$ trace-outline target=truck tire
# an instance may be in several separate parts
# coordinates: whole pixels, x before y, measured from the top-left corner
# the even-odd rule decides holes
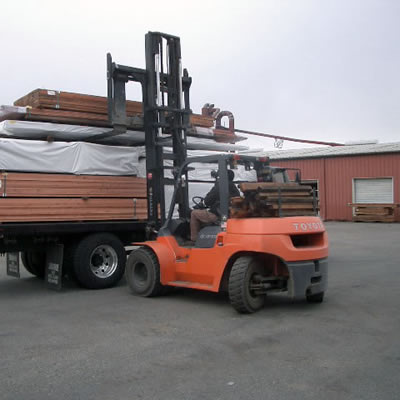
[[[234,263],[229,278],[228,291],[230,302],[237,312],[242,313],[253,313],[259,310],[264,306],[266,295],[259,295],[252,293],[250,287],[254,274],[262,273],[262,268],[254,258],[250,256],[244,256],[238,258]]]
[[[306,298],[307,302],[312,303],[322,303],[324,299],[324,292],[314,294],[306,295]]]
[[[45,275],[46,265],[46,252],[42,251],[28,250],[30,251],[23,251],[21,254],[21,259],[24,266],[27,271],[33,275],[34,275],[40,279],[44,279]]]
[[[74,243],[69,243],[65,245],[64,244],[63,263],[63,276],[68,276],[69,279],[74,282],[78,282],[77,281],[74,271],[73,265],[76,248],[78,243],[76,242],[72,242]]]
[[[146,247],[141,247],[130,254],[127,261],[126,272],[126,279],[129,287],[134,294],[144,297],[154,297],[165,293],[167,287],[163,286],[160,281],[160,266],[157,257],[152,250]]]
[[[111,287],[118,283],[124,274],[126,261],[126,253],[123,245],[119,238],[112,234],[106,233],[97,233],[85,237],[77,244],[72,255],[72,269],[70,273],[80,286],[90,289],[101,289]]]

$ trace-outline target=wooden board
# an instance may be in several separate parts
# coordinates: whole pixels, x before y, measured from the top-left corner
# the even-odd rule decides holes
[[[68,92],[40,89],[36,89],[14,102],[14,105],[19,106],[29,106],[33,108],[85,112],[99,114],[108,114],[107,97]],[[142,103],[135,101],[127,101],[126,106],[128,116],[129,115],[137,115],[142,113]]]
[[[393,215],[382,216],[372,215],[361,215],[359,216],[353,216],[353,221],[358,222],[395,222],[395,216]]]
[[[309,196],[304,196],[300,197],[300,196],[295,197],[289,196],[284,196],[278,197],[280,196],[273,196],[263,197],[259,196],[262,201],[272,202],[276,203],[280,201],[283,203],[313,203],[313,197]]]
[[[36,89],[14,102],[15,106],[31,107],[26,118],[27,120],[38,121],[59,122],[73,124],[80,124],[96,126],[109,126],[108,119],[108,115],[107,98],[100,96],[42,89]],[[196,126],[210,128],[214,126],[214,119],[210,117],[197,114],[191,114],[191,123]],[[133,101],[128,100],[126,104],[127,116],[143,115],[143,106],[141,102]]]
[[[238,184],[240,188],[243,192],[252,191],[261,191],[266,192],[270,191],[277,192],[281,189],[281,192],[288,191],[300,192],[304,193],[305,192],[309,193],[312,190],[311,186],[300,185],[296,183],[291,183],[257,182],[246,182]]]
[[[109,127],[108,116],[104,114],[87,113],[74,111],[56,110],[33,108],[27,109],[27,113],[24,118],[25,120],[32,121],[38,121],[58,123],[65,123],[75,125],[86,125],[100,127]]]
[[[355,210],[356,215],[391,215],[392,213],[392,209],[384,208],[358,208],[358,206]]]
[[[43,198],[22,199],[20,198],[0,198],[0,223],[9,222],[34,222],[57,221],[80,221],[123,220],[145,220],[147,217],[147,201],[144,199],[99,199]]]
[[[282,203],[280,207],[281,210],[305,210],[305,209],[309,210],[313,210],[313,205],[311,204],[306,204],[288,203]],[[279,205],[277,204],[271,204],[271,208],[275,210],[277,210],[279,209]]]
[[[281,198],[292,197],[301,198],[305,197],[309,198],[310,197],[312,198],[311,194],[307,191],[299,192],[292,190],[288,190],[290,191],[280,191],[282,192],[280,194]],[[274,197],[278,198],[279,196],[279,192],[277,191],[265,191],[257,193],[258,198],[274,198]]]
[[[396,208],[397,206],[397,204],[391,203],[348,203],[349,206],[356,207],[363,207],[367,208],[372,207],[381,207]]]
[[[0,196],[5,197],[66,197],[70,198],[77,197],[100,198],[146,198],[147,194],[146,187],[146,179],[133,176],[98,176],[36,173],[15,173],[2,173],[0,176],[1,187],[0,188]]]

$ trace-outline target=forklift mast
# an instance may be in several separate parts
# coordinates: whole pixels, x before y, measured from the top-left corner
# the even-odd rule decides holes
[[[191,113],[189,95],[191,80],[186,69],[182,70],[180,38],[174,36],[157,32],[147,32],[145,39],[146,69],[141,69],[120,65],[113,62],[110,54],[107,55],[108,105],[109,120],[113,128],[110,136],[128,132],[128,128],[132,125],[132,118],[128,117],[126,111],[126,84],[130,81],[139,82],[142,88],[143,120],[143,127],[145,135],[148,217],[149,226],[154,230],[159,228],[166,220],[165,193],[165,184],[174,185],[174,179],[165,177],[165,170],[171,170],[174,177],[177,170],[185,161],[187,157],[187,130],[189,126]],[[189,210],[188,190],[187,185],[182,185],[178,198],[178,209],[180,218],[187,218]],[[165,146],[172,148],[172,153],[165,152]],[[167,160],[172,161],[172,165],[165,165]]]

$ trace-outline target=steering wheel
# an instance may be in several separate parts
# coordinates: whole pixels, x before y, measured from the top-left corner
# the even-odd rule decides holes
[[[192,197],[192,202],[193,202],[195,206],[193,207],[196,209],[204,209],[206,208],[204,204],[204,198],[200,196],[196,196]]]

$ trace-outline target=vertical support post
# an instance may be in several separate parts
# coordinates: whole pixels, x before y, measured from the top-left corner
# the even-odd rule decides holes
[[[315,214],[316,216],[317,214],[317,207],[316,192],[314,187],[312,188],[313,204],[313,210]]]
[[[220,211],[222,220],[227,220],[228,218],[230,197],[229,192],[229,182],[227,170],[227,164],[226,159],[222,158],[218,160],[218,182],[220,198]]]

